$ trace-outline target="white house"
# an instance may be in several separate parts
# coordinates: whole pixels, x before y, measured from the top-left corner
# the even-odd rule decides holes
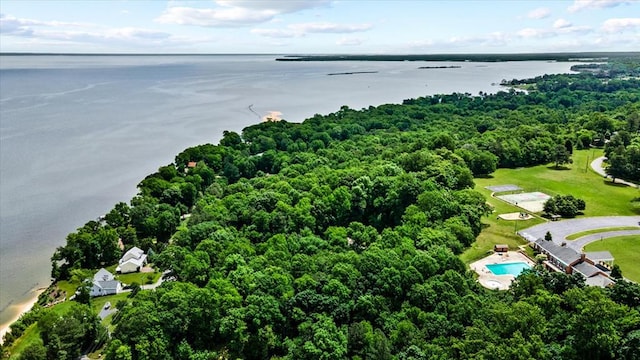
[[[116,272],[121,273],[125,273],[138,272],[147,262],[147,256],[144,251],[136,247],[133,247],[125,253],[119,261],[119,265],[116,269]]]
[[[122,287],[120,282],[115,279],[113,274],[103,268],[101,268],[93,277],[92,287],[90,291],[90,296],[92,297],[108,295],[116,294],[122,291]]]

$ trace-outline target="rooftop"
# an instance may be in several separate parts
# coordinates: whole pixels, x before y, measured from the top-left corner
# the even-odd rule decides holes
[[[602,271],[593,265],[590,264],[586,262],[583,262],[579,264],[574,266],[575,271],[576,270],[587,278],[589,278],[598,274],[602,272]]]
[[[595,252],[585,252],[585,257],[595,262],[603,262],[614,261],[614,258],[612,254],[608,251],[597,251]]]
[[[535,243],[542,248],[551,254],[566,265],[570,265],[581,259],[581,254],[574,250],[573,249],[555,244],[553,241],[549,241],[542,239],[538,239]]]

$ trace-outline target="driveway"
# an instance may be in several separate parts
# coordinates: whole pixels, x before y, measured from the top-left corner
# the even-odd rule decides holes
[[[114,307],[116,306],[113,306],[108,309],[104,309],[104,308],[100,311],[99,316],[101,320],[105,319],[107,316],[116,312],[117,312],[117,308]]]
[[[540,238],[544,238],[547,231],[551,233],[554,242],[560,246],[563,241],[569,247],[577,251],[581,251],[582,247],[591,242],[599,240],[605,237],[619,236],[618,234],[627,231],[613,231],[602,233],[598,233],[595,237],[590,235],[581,238],[575,241],[566,240],[566,237],[575,233],[592,230],[605,228],[634,226],[638,227],[638,230],[629,230],[629,235],[640,234],[640,216],[609,216],[607,217],[594,217],[564,220],[555,222],[547,222],[519,231],[518,234],[528,241],[533,242]]]
[[[594,159],[591,163],[591,168],[597,173],[603,176],[604,177],[608,177],[603,167],[603,162],[606,158],[604,157],[605,156]],[[621,179],[615,179],[615,183],[618,183],[627,185],[633,187],[639,187],[635,184]]]
[[[160,277],[156,282],[152,284],[142,285],[139,287],[143,290],[152,290],[156,288],[162,284],[164,280],[165,275],[167,275],[170,271],[166,270],[168,271],[164,271]]]

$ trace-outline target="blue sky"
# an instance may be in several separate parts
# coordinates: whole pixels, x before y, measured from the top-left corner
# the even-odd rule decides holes
[[[220,53],[495,53],[573,51],[640,51],[640,1],[636,0],[456,1],[278,0],[218,0],[178,1],[110,0],[106,1],[2,0],[0,11],[0,52],[17,52]]]

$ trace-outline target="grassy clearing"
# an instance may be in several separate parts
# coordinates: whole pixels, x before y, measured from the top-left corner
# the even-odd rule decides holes
[[[590,162],[595,158],[602,155],[602,150],[587,150],[575,151],[573,155],[573,164],[562,170],[555,170],[552,164],[518,169],[498,169],[491,178],[476,179],[476,190],[489,185],[512,184],[518,185],[527,191],[540,191],[550,195],[569,194],[582,199],[586,202],[585,216],[635,215],[640,214],[640,210],[633,206],[632,200],[640,195],[640,190],[626,186],[614,184],[592,171],[589,166]]]
[[[38,342],[42,344],[42,341],[40,337],[40,331],[36,323],[29,326],[25,331],[22,336],[15,341],[10,349],[10,355],[9,359],[18,359],[22,352],[29,346]]]
[[[154,283],[161,277],[161,272],[156,271],[152,273],[132,273],[116,275],[116,277],[121,283],[126,284],[131,284],[135,282],[141,285]]]
[[[640,236],[618,236],[597,241],[585,246],[584,251],[609,251],[613,255],[615,259],[614,263],[619,265],[622,271],[624,277],[636,282],[640,282],[640,268],[637,263],[640,263]]]
[[[550,195],[569,194],[582,199],[586,202],[586,209],[583,216],[635,215],[640,214],[640,207],[634,206],[633,199],[640,196],[640,190],[625,186],[616,185],[605,179],[590,169],[590,162],[597,157],[602,156],[602,150],[598,149],[574,151],[572,164],[561,170],[554,169],[553,164],[517,169],[498,169],[490,178],[478,178],[474,180],[476,184],[476,190],[484,194],[488,202],[495,207],[495,213],[483,220],[485,227],[474,244],[461,255],[461,259],[466,263],[472,262],[484,256],[491,251],[494,244],[508,244],[511,248],[527,243],[515,234],[516,230],[532,226],[541,223],[543,219],[537,218],[525,221],[509,221],[496,219],[498,214],[523,211],[521,209],[491,197],[491,191],[487,190],[485,186],[509,184],[515,184],[527,191],[540,191]]]
[[[608,232],[612,231],[627,230],[636,230],[640,229],[640,227],[638,226],[628,226],[624,227],[613,227],[597,229],[580,232],[572,234],[566,237],[567,240],[574,240],[579,238],[585,236],[593,234]]]
[[[68,281],[64,280],[66,281],[59,281],[56,283],[57,287],[66,293],[67,299],[73,295],[77,289],[81,284],[80,282],[76,282]]]
[[[97,315],[102,309],[107,301],[111,303],[111,307],[115,307],[118,301],[122,300],[126,300],[130,292],[123,293],[112,295],[98,297],[91,299],[91,307]]]

